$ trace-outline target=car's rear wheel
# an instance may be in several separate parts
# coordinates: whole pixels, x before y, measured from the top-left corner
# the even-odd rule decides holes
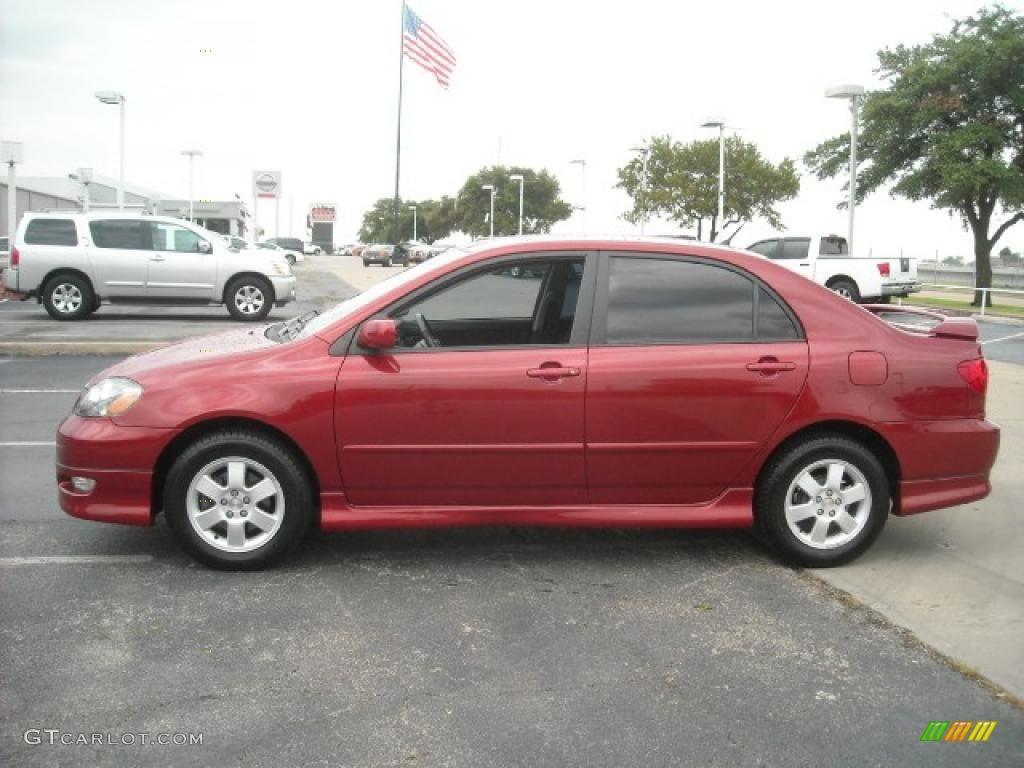
[[[772,545],[791,561],[808,567],[829,567],[849,562],[864,552],[880,534],[889,512],[891,494],[886,473],[875,455],[861,443],[839,435],[824,435],[793,445],[771,460],[763,473],[757,489],[755,514],[758,526]]]
[[[850,280],[840,279],[829,284],[829,288],[841,296],[855,303],[859,303],[861,298],[857,285]]]
[[[53,319],[61,321],[73,321],[83,319],[93,312],[97,304],[92,288],[88,280],[76,274],[61,274],[50,279],[43,288],[43,303],[47,312]]]
[[[165,482],[164,509],[169,525],[183,548],[199,561],[214,568],[225,570],[256,570],[274,565],[290,553],[302,538],[309,524],[313,505],[310,482],[292,453],[278,442],[259,434],[243,431],[222,431],[204,437],[189,446],[172,465]]]
[[[227,308],[230,314],[236,319],[246,321],[259,321],[265,318],[270,312],[273,302],[273,290],[267,281],[261,278],[253,276],[244,276],[234,280],[227,286],[225,299]]]

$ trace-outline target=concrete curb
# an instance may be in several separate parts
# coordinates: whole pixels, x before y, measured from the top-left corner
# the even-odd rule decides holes
[[[0,355],[33,357],[63,355],[89,356],[128,355],[153,350],[173,343],[177,340],[162,340],[160,341],[62,341],[0,342]]]

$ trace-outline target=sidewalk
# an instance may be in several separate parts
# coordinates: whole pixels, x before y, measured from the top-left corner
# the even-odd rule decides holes
[[[1020,521],[1020,499],[1024,498],[1024,474],[1020,471],[1024,450],[1024,366],[989,361],[991,375],[988,397],[988,414],[1002,429],[1000,454],[992,476],[993,491],[988,499],[952,509],[930,512],[908,518],[891,517],[878,543],[858,561],[843,568],[810,572],[827,583],[848,592],[899,625],[910,630],[922,641],[1024,699],[1024,534]]]

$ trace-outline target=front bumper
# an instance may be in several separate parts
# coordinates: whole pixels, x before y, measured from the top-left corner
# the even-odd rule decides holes
[[[109,419],[76,417],[71,415],[58,428],[56,474],[59,502],[62,510],[70,516],[84,519],[135,525],[151,525],[153,520],[152,485],[153,469],[162,451],[176,434],[176,430],[119,426]],[[72,484],[72,478],[83,478],[96,482],[90,492],[77,491]]]
[[[887,283],[882,285],[882,296],[904,296],[921,290],[921,283],[918,281],[909,281],[900,283]]]
[[[286,276],[268,276],[274,289],[275,304],[280,306],[296,300],[296,285],[297,281],[294,275]]]

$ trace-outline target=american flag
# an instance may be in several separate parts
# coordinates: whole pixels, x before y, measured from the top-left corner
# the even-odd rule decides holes
[[[426,23],[405,4],[403,17],[404,21],[403,50],[405,55],[435,76],[439,84],[447,90],[449,84],[449,79],[456,63],[455,53],[437,34],[430,25]]]

